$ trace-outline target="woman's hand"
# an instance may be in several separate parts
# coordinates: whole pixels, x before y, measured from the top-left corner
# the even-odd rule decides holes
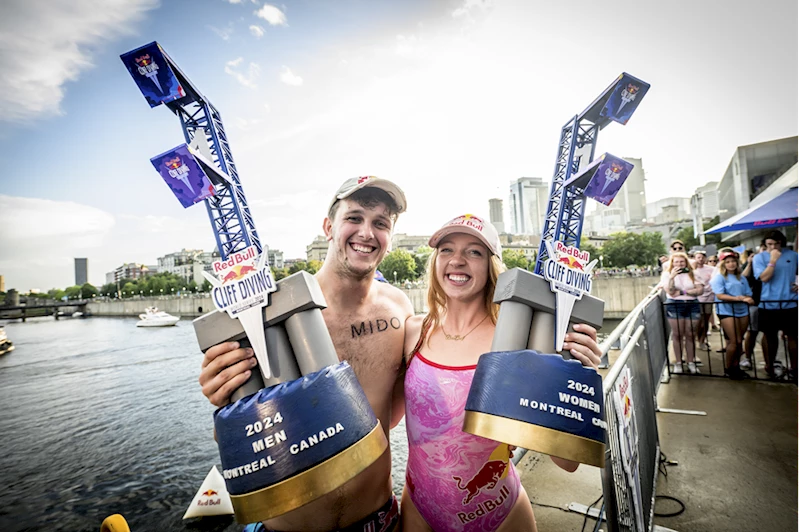
[[[569,352],[586,367],[591,367],[596,370],[601,360],[601,351],[596,341],[596,328],[585,324],[574,324],[574,330],[566,334],[563,348]]]
[[[752,297],[746,296],[744,296],[742,301],[748,304],[749,305],[755,305],[755,303]]]
[[[226,342],[209,348],[204,355],[199,381],[203,393],[214,406],[220,407],[230,403],[230,394],[245,383],[250,376],[252,368],[256,365],[257,361],[251,348],[240,348],[239,342]]]

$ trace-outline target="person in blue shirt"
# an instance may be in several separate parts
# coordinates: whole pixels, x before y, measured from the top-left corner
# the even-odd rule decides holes
[[[716,298],[716,311],[725,334],[728,339],[725,354],[725,372],[729,378],[737,380],[751,377],[739,366],[744,334],[749,326],[749,314],[748,307],[755,304],[752,295],[752,291],[741,271],[738,253],[729,248],[723,248],[718,255],[720,262],[718,270],[712,277],[710,283]]]
[[[786,236],[778,231],[770,231],[765,238],[766,250],[755,257],[753,264],[754,276],[762,281],[761,300],[759,307],[760,330],[764,333],[767,348],[764,354],[766,370],[770,377],[774,377],[774,364],[778,348],[778,332],[782,331],[786,341],[790,362],[791,379],[796,379],[797,346],[797,272],[797,252],[786,248]]]

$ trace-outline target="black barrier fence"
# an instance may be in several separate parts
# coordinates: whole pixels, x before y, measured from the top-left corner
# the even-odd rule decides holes
[[[606,463],[602,473],[602,481],[608,531],[638,531],[651,530],[653,523],[655,494],[660,451],[656,414],[656,396],[661,374],[667,363],[667,350],[665,341],[668,337],[661,315],[663,311],[659,291],[652,291],[600,346],[605,354],[618,339],[623,347],[620,356],[612,365],[603,382],[607,431]]]
[[[705,303],[665,299],[662,304],[665,337],[670,338],[671,358],[668,366],[670,374],[688,374],[745,379],[753,378],[796,382],[796,358],[797,300],[761,300],[759,307],[750,305],[745,302],[727,302]],[[712,329],[718,319],[718,325],[719,350],[710,345]],[[760,337],[762,367],[756,360],[756,349]]]

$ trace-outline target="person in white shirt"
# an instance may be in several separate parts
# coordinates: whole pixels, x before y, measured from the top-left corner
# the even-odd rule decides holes
[[[704,290],[697,298],[700,304],[700,315],[697,327],[697,334],[698,346],[706,351],[710,351],[710,346],[707,339],[708,329],[713,312],[713,304],[715,297],[711,284],[711,279],[717,270],[711,266],[707,265],[707,256],[704,250],[695,251],[694,258],[694,276],[697,281],[702,283]]]

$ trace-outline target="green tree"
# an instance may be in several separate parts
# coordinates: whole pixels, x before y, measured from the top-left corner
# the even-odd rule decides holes
[[[658,256],[666,251],[659,233],[646,233],[640,234],[625,232],[619,232],[611,235],[608,241],[603,245],[602,252],[605,266],[616,267],[624,267],[632,265],[641,265],[654,264]]]
[[[529,262],[523,252],[520,250],[503,249],[502,254],[502,260],[508,270],[517,267],[523,269],[528,269],[529,265]]]
[[[307,263],[304,261],[297,261],[291,265],[288,271],[289,275],[296,273],[300,271],[307,271],[308,267]]]
[[[599,260],[600,255],[602,255],[602,251],[597,247],[591,244],[584,240],[581,240],[581,245],[580,243],[579,249],[582,251],[588,252],[591,260],[595,259]]]
[[[414,260],[416,264],[415,270],[417,279],[422,277],[426,274],[427,268],[427,264],[431,255],[433,251],[433,248],[426,246],[420,246],[413,255]]]
[[[307,269],[306,271],[312,275],[316,274],[322,266],[322,262],[318,260],[312,260],[307,263]]]
[[[91,283],[86,283],[81,286],[82,296],[84,299],[91,298],[94,296],[98,295],[98,291]]]
[[[128,282],[121,286],[121,291],[123,292],[122,296],[125,298],[131,297],[134,293],[138,294],[139,290],[134,282]]]
[[[288,268],[282,267],[284,268],[276,268],[272,267],[272,273],[275,280],[276,281],[280,280],[288,276],[289,272]]]
[[[387,254],[380,264],[378,268],[383,274],[386,279],[393,282],[395,278],[394,272],[396,272],[396,281],[413,280],[417,279],[416,270],[416,262],[411,254],[407,251],[401,249],[397,249]]]
[[[685,245],[687,250],[700,245],[699,239],[693,235],[693,226],[683,227],[676,235],[675,238],[681,240]],[[714,244],[718,247],[729,246],[735,247],[739,242],[724,242],[722,245],[721,234],[719,233],[705,235],[705,239],[706,245]],[[703,223],[703,230],[707,230],[718,224],[721,218],[717,216],[712,219]]]

